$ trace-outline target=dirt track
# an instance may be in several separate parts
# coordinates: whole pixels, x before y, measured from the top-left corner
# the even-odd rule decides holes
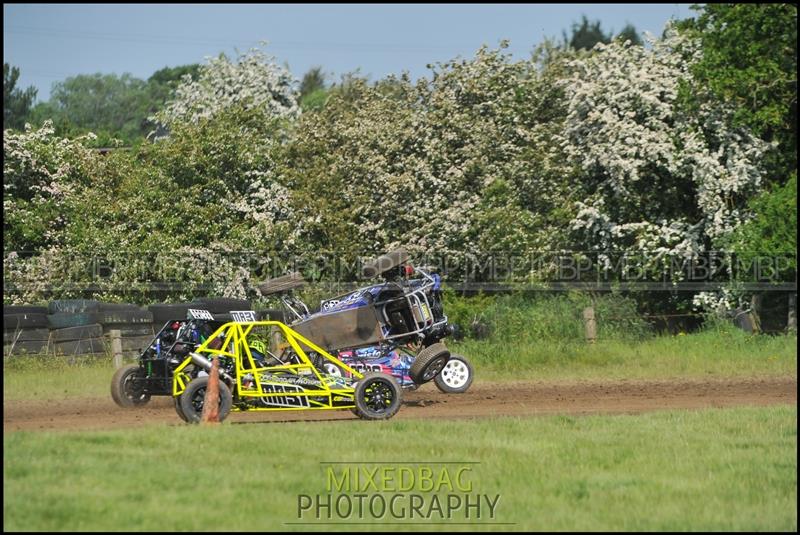
[[[523,382],[475,383],[467,393],[460,395],[444,395],[433,384],[425,385],[416,391],[405,393],[403,406],[396,418],[441,418],[486,417],[507,415],[526,416],[549,414],[639,413],[647,411],[752,405],[797,404],[797,381],[796,377],[774,377],[768,378],[698,379],[599,381],[587,381],[563,383],[529,381]],[[4,401],[4,431],[31,430],[68,430],[126,428],[159,423],[184,426],[174,411],[171,398],[156,397],[144,408],[126,410],[116,406],[109,396],[102,398],[73,398],[55,403],[51,401]],[[349,411],[271,412],[232,413],[228,420],[232,423],[356,419]]]

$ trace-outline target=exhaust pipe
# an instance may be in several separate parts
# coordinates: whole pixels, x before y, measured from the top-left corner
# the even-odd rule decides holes
[[[212,362],[205,357],[195,352],[191,352],[190,354],[192,362],[203,369],[207,372],[210,373],[212,366]],[[222,378],[230,384],[234,384],[234,379],[225,372],[220,368],[219,373],[220,377]]]

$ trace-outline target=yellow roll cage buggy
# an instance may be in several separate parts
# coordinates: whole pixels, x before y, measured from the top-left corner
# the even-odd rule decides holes
[[[233,383],[229,385],[234,397],[233,410],[281,411],[290,410],[323,410],[355,408],[353,384],[364,376],[282,322],[276,321],[236,321],[223,324],[198,347],[194,353],[207,356],[209,360],[214,357],[220,358],[220,370],[224,359],[232,359],[234,366],[230,375]],[[277,344],[294,362],[271,366],[259,366],[252,353],[248,338],[255,327],[267,327],[274,333],[282,334],[285,343]],[[173,395],[176,399],[184,392],[192,378],[186,369],[195,361],[191,353],[173,372]],[[322,372],[311,361],[304,346],[339,369],[349,373],[350,377]],[[218,339],[224,340],[216,349],[210,346]],[[269,357],[280,360],[270,352]],[[259,400],[263,403],[250,403]]]

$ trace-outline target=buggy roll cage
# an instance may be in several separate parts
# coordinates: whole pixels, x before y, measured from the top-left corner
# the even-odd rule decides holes
[[[232,390],[239,399],[250,398],[271,398],[282,399],[299,397],[309,401],[309,397],[324,398],[302,406],[308,409],[334,409],[350,407],[337,402],[343,396],[351,396],[354,392],[354,385],[342,382],[344,377],[324,375],[310,359],[302,345],[341,369],[350,373],[355,381],[362,379],[363,374],[350,367],[314,343],[279,321],[248,321],[244,322],[229,322],[222,325],[175,369],[173,376],[173,396],[178,396],[184,392],[191,378],[184,370],[202,353],[214,357],[224,357],[234,360],[234,369]],[[247,336],[257,326],[278,327],[300,362],[271,366],[258,366],[247,342]],[[287,390],[276,388],[274,372],[283,373],[300,379],[309,375],[309,370],[316,380],[284,383],[293,387]],[[250,373],[256,388],[248,389],[243,384],[243,378]],[[250,409],[252,410],[297,410],[297,406]],[[215,348],[210,346],[218,339],[223,339],[223,343]]]
[[[405,300],[411,310],[415,328],[410,331],[393,335],[383,336],[386,341],[398,338],[419,334],[428,329],[432,329],[447,324],[448,320],[447,316],[442,313],[442,319],[435,321],[427,294],[430,289],[435,289],[439,282],[431,275],[423,269],[412,266],[415,273],[422,276],[415,281],[424,281],[420,286],[408,292],[409,285],[402,285],[393,280],[388,283],[394,285],[403,292],[402,296],[395,297],[373,302],[372,306],[380,307],[384,321],[388,324],[392,323],[386,312],[385,305]],[[298,321],[305,319],[311,315],[307,306],[304,302],[290,293],[291,288],[280,293],[280,300],[294,315],[294,319]],[[328,300],[349,295],[353,292],[347,292]],[[297,311],[302,309],[304,315]]]

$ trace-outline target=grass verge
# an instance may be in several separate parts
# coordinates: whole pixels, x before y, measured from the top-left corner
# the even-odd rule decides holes
[[[593,379],[693,377],[722,376],[783,375],[797,373],[797,335],[751,335],[735,329],[709,329],[686,335],[666,335],[635,342],[620,340],[601,340],[594,344],[552,341],[545,341],[539,344],[519,343],[513,339],[504,341],[492,340],[468,340],[449,344],[452,350],[468,356],[477,368],[476,376],[488,379],[525,378],[550,379]]]
[[[364,529],[358,525],[290,524],[299,521],[317,522],[312,512],[298,518],[298,494],[328,495],[325,462],[354,463],[340,466],[364,467],[363,462],[405,461],[438,468],[433,462],[453,461],[456,467],[470,466],[471,494],[501,495],[493,517],[471,518],[469,522],[503,522],[508,530],[797,530],[797,412],[794,406],[652,413],[633,416],[546,417],[463,420],[363,422],[351,421],[278,424],[225,424],[210,427],[157,425],[129,430],[71,433],[17,432],[4,435],[4,530],[84,531],[333,530]],[[442,525],[402,526],[411,529],[478,529],[478,525],[455,524],[466,519],[462,510]],[[420,487],[413,489],[429,504],[432,496]],[[367,529],[398,529],[399,525],[368,525]],[[366,516],[354,522],[399,520]],[[441,521],[437,512],[429,521]]]

